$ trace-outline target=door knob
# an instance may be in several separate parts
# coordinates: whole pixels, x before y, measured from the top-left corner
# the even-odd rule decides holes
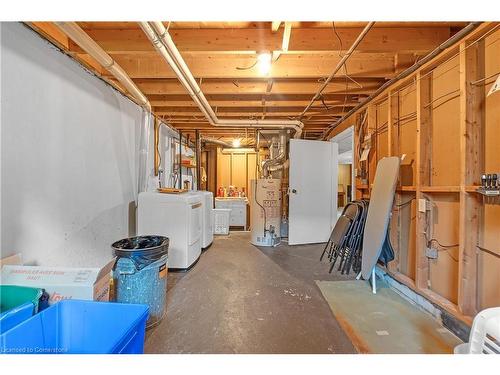
[[[292,189],[291,192],[295,194],[297,193],[297,190],[296,189]]]

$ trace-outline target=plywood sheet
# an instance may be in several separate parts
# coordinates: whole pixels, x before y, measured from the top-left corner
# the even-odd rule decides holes
[[[416,250],[415,246],[416,214],[416,208],[415,193],[408,192],[410,193],[400,193],[396,202],[399,206],[396,210],[397,214],[392,216],[396,219],[393,224],[395,226],[390,229],[393,231],[397,231],[397,247],[399,248],[399,252],[398,256],[399,260],[398,271],[409,277],[413,280],[415,280],[415,266]]]
[[[240,192],[242,187],[247,188],[247,184],[246,161],[246,153],[232,153],[232,175],[231,182],[233,186],[237,187]]]
[[[457,303],[458,291],[458,246],[443,248],[434,243],[439,249],[438,258],[429,260],[430,272],[430,289],[454,303]],[[459,194],[440,194],[442,193],[431,196],[434,203],[432,224],[432,236],[442,245],[453,245],[458,244],[459,234]]]
[[[381,158],[385,157],[389,156],[388,143],[388,132],[389,131],[385,130],[378,134],[377,141],[377,156],[378,160],[383,159]]]
[[[377,141],[377,161],[385,157],[389,156],[388,137],[388,104],[387,100],[386,100],[376,106],[376,112],[377,134],[378,132]]]
[[[495,307],[500,306],[500,258],[496,257],[495,256],[484,252],[480,252],[478,262],[479,273],[478,274],[479,293],[478,298],[479,310],[491,307]]]
[[[485,103],[485,119],[486,123],[485,128],[485,168],[488,173],[500,172],[500,92],[486,98]],[[485,76],[488,77],[500,72],[500,30],[485,38]],[[486,81],[485,88],[486,93],[489,91],[496,78],[496,75]]]
[[[399,117],[399,150],[400,155],[407,154],[401,166],[400,170],[401,174],[400,178],[402,186],[411,186],[415,185],[416,167],[416,133],[417,129],[416,114],[416,85],[414,83],[400,91],[399,95],[399,103],[398,107]]]
[[[438,186],[454,186],[459,185],[460,181],[459,169],[460,157],[460,146],[459,142],[460,138],[459,125],[460,117],[459,96],[459,59],[458,56],[435,68],[433,73],[432,92],[432,157],[431,184]]]
[[[217,189],[220,187],[224,187],[228,188],[231,184],[231,154],[223,154],[218,148],[217,157]]]

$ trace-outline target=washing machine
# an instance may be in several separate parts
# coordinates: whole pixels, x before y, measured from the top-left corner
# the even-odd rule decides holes
[[[137,219],[138,235],[160,235],[168,237],[170,241],[168,252],[168,265],[169,269],[177,269],[184,270],[189,268],[197,261],[201,254],[202,238],[202,229],[203,205],[202,196],[198,194],[180,193],[182,194],[168,194],[156,192],[144,192],[139,194]]]
[[[214,203],[213,193],[209,191],[202,191],[196,191],[196,193],[200,194],[202,198],[203,211],[202,224],[202,248],[207,249],[211,245],[213,241],[214,225],[213,221],[214,221],[213,207]]]

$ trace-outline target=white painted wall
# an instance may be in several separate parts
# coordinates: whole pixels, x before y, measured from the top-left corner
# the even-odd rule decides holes
[[[138,153],[141,109],[20,23],[1,23],[1,30],[1,257],[21,251],[26,262],[44,265],[87,266],[99,266],[111,258],[110,243],[129,235],[129,227],[134,227],[133,208],[137,191]],[[152,160],[147,169],[152,170]]]

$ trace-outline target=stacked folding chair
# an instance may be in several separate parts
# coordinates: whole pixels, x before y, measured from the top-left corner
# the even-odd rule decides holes
[[[346,205],[333,230],[321,256],[320,261],[323,259],[326,253],[331,264],[329,272],[331,273],[338,260],[339,263],[338,270],[349,275],[351,268],[357,273],[361,268],[361,255],[363,234],[368,208],[368,200],[352,201]]]

